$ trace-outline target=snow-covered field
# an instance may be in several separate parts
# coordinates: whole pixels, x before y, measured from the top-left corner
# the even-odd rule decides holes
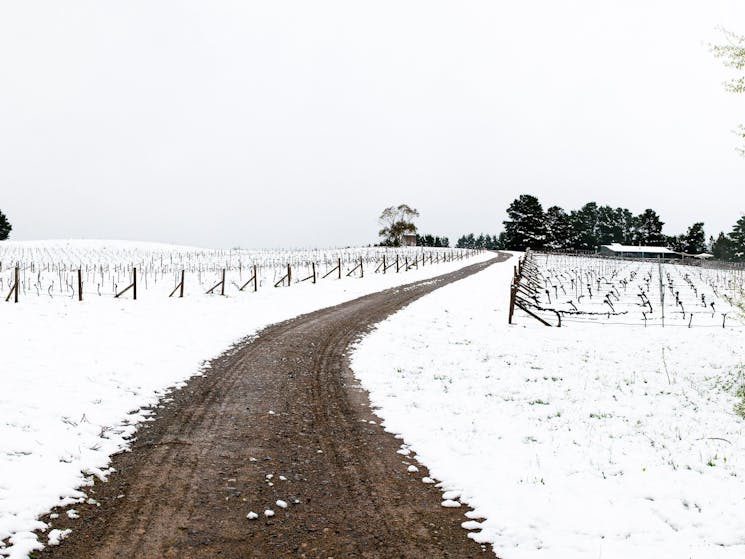
[[[438,275],[492,256],[473,253],[471,258],[424,266],[397,274],[393,268],[384,275],[367,268],[363,280],[356,274],[336,280],[333,275],[314,285],[309,281],[274,290],[271,266],[283,267],[290,261],[301,270],[317,258],[320,273],[346,255],[345,273],[361,258],[373,265],[382,255],[373,248],[323,252],[263,253],[259,256],[231,251],[211,251],[137,243],[77,241],[73,242],[0,243],[3,282],[0,309],[0,556],[23,558],[39,545],[32,530],[49,528],[36,519],[52,507],[85,499],[85,486],[93,476],[105,476],[110,455],[124,448],[137,423],[148,418],[141,408],[155,404],[169,387],[176,386],[200,371],[205,361],[218,355],[236,341],[270,324],[389,287]],[[129,266],[140,262],[144,271],[137,300],[112,298],[113,284],[127,282]],[[4,303],[14,265],[22,255],[26,284],[19,304]],[[236,285],[254,262],[264,266],[266,280],[257,292],[239,292]],[[208,288],[224,267],[230,269],[225,297],[205,295],[202,288]],[[174,285],[173,271],[188,269],[186,295],[183,299],[167,298]],[[77,302],[73,270],[87,266],[85,301]],[[411,261],[416,251],[405,248],[397,253]],[[59,531],[49,530],[48,537],[52,542],[60,537]],[[389,264],[397,252],[388,251]],[[98,285],[96,274],[105,276]]]
[[[501,559],[552,558],[730,559],[745,557],[745,420],[734,411],[745,393],[745,340],[742,322],[729,315],[727,329],[721,328],[722,316],[715,316],[717,328],[688,328],[682,317],[675,318],[683,327],[644,326],[638,315],[633,326],[586,321],[565,323],[563,328],[548,328],[517,310],[515,326],[507,326],[508,288],[516,261],[512,259],[426,296],[379,325],[352,353],[352,365],[389,431],[402,435],[406,446],[441,483],[444,500],[459,500],[475,509],[463,525],[478,542],[489,542]],[[700,284],[715,285],[716,271],[674,268],[669,272],[677,283],[687,271]]]
[[[136,269],[138,298],[168,297],[184,274],[184,297],[200,296],[220,282],[225,272],[225,293],[273,287],[284,278],[290,265],[292,284],[312,281],[314,269],[317,282],[327,275],[331,279],[359,277],[382,270],[383,262],[389,274],[408,267],[418,268],[464,256],[467,250],[412,247],[396,249],[381,247],[281,250],[211,249],[127,241],[58,240],[54,241],[5,241],[0,244],[0,293],[5,299],[15,280],[15,267],[19,269],[19,300],[33,298],[53,299],[78,297],[78,270],[81,274],[84,299],[113,296],[131,284]],[[250,281],[256,271],[257,283]],[[125,296],[133,297],[130,290]],[[337,270],[341,263],[341,275]]]

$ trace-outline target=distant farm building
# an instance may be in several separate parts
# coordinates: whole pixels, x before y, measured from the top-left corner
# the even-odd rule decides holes
[[[413,247],[417,246],[417,238],[416,234],[403,234],[401,242],[401,246],[406,246]]]
[[[606,256],[612,256],[622,258],[646,258],[679,259],[682,257],[680,253],[675,252],[665,247],[637,246],[623,245],[614,243],[609,245],[602,245],[600,248],[600,254]]]

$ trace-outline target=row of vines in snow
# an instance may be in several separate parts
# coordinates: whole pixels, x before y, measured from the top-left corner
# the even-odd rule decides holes
[[[607,324],[742,328],[745,324],[745,271],[736,268],[722,269],[692,265],[677,261],[630,260],[529,252],[521,260],[511,287],[512,314],[517,309],[547,325],[558,326],[568,322],[590,322]]]
[[[400,248],[373,247],[315,250],[212,250],[145,243],[75,241],[71,242],[0,242],[0,293],[5,298],[13,288],[18,271],[18,292],[20,297],[71,298],[79,296],[79,278],[82,282],[82,294],[88,297],[113,297],[131,284],[136,269],[138,297],[167,297],[184,278],[186,296],[204,294],[225,279],[225,285],[214,293],[236,292],[251,280],[250,290],[302,282],[361,277],[371,274],[404,272],[414,268],[466,258],[476,252],[471,250],[412,247]]]

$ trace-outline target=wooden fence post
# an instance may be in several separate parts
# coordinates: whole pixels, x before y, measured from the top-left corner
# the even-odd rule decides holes
[[[79,301],[83,302],[83,290],[82,285],[83,287],[82,278],[82,269],[78,269],[77,273],[78,281],[78,297]]]
[[[212,294],[217,287],[221,287],[221,295],[223,295],[224,297],[225,291],[226,270],[227,269],[223,268],[222,273],[222,277],[221,281],[206,292],[206,294]]]
[[[19,271],[19,267],[20,266],[16,265],[14,273],[14,284],[5,300],[7,303],[13,295],[14,299],[14,303],[19,303],[19,296],[18,292],[19,288],[19,278],[20,276]]]
[[[137,268],[133,266],[133,282],[128,286],[118,293],[115,294],[115,298],[118,298],[124,294],[131,289],[133,290],[134,301],[137,297]]]
[[[183,298],[184,294],[184,287],[185,271],[182,269],[180,280],[180,281],[169,295],[169,298],[173,296],[176,292],[178,289],[179,293],[179,298]]]
[[[287,266],[287,274],[284,276],[274,284],[275,288],[280,286],[285,280],[286,279],[288,283],[288,288],[291,284],[291,268],[289,263]]]

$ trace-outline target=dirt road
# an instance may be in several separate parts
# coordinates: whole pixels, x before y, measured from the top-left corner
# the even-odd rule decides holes
[[[214,360],[204,376],[194,378],[157,411],[156,420],[141,427],[130,451],[116,455],[112,465],[117,471],[107,483],[98,483],[87,492],[101,504],[76,506],[81,518],[69,519],[63,514],[52,522],[54,527],[74,530],[60,546],[44,549],[37,557],[114,559],[295,557],[324,558],[451,558],[493,557],[492,552],[470,540],[460,526],[466,509],[443,509],[439,490],[420,481],[427,469],[411,474],[406,469],[413,460],[397,453],[401,442],[382,430],[370,409],[366,393],[353,378],[345,356],[348,345],[375,323],[434,289],[484,269],[496,259],[436,278],[381,292],[270,327]],[[260,514],[257,520],[246,519],[249,510]],[[274,516],[264,516],[267,509],[274,510]]]

